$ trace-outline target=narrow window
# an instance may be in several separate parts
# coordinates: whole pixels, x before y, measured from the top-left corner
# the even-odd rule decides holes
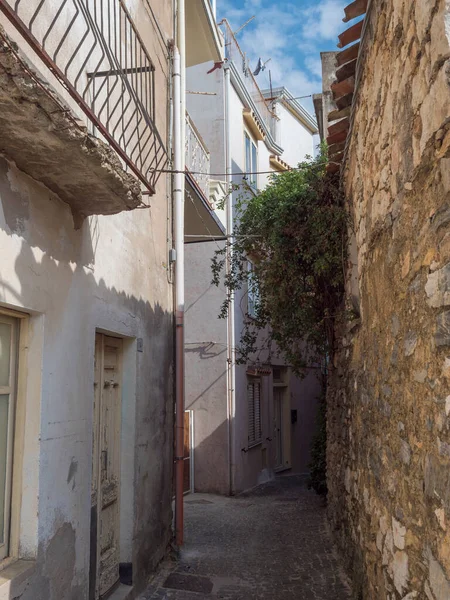
[[[250,138],[246,132],[245,135],[245,172],[248,174],[252,172],[252,161],[251,142]]]
[[[250,446],[261,442],[262,437],[261,416],[261,383],[259,379],[253,378],[248,379],[247,386],[248,414],[248,445]]]
[[[11,504],[11,487],[13,460],[14,414],[15,404],[17,336],[17,320],[0,314],[0,561],[9,555],[9,531]]]
[[[254,266],[252,262],[248,260],[247,263],[248,277],[247,281],[248,289],[247,314],[252,318],[257,318],[257,309],[259,302],[259,294],[258,283],[256,278],[254,274]]]
[[[251,183],[251,185],[256,191],[257,187],[257,155],[257,150],[256,146],[252,141],[252,170],[253,174],[252,174],[250,179]]]
[[[249,135],[245,131],[245,170],[247,177],[248,182],[251,187],[256,190],[257,186],[257,148],[254,142],[250,139]]]

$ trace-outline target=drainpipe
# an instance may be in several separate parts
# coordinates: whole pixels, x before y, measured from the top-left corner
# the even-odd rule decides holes
[[[235,491],[235,457],[236,453],[235,416],[235,316],[234,312],[235,308],[234,295],[231,295],[228,311],[227,326],[227,345],[228,377],[227,381],[228,393],[228,422],[229,466],[229,494],[233,495]],[[225,63],[224,68],[225,102],[225,141],[227,193],[228,193],[226,209],[228,248],[226,256],[226,264],[227,274],[231,271],[233,252],[233,213],[232,180],[231,139],[230,96],[230,67]]]
[[[173,68],[173,84],[174,106],[173,122],[174,168],[174,179],[173,184],[174,206],[175,248],[176,253],[175,274],[175,294],[176,326],[175,349],[175,368],[176,390],[175,394],[176,412],[175,467],[175,516],[176,544],[180,547],[183,543],[184,515],[183,497],[184,445],[184,306],[184,192],[185,178],[184,174],[185,166],[184,141],[185,123],[185,99],[183,94],[184,76],[184,0],[179,0],[177,18],[178,40],[178,48],[174,47]]]

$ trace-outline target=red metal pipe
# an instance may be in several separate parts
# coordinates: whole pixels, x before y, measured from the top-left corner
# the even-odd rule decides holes
[[[178,309],[176,312],[176,385],[177,395],[176,418],[176,445],[175,482],[176,486],[175,507],[176,520],[175,524],[176,530],[176,540],[177,546],[183,545],[184,529],[184,500],[183,496],[184,492],[184,311]]]

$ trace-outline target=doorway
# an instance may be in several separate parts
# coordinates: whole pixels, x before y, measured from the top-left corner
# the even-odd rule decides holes
[[[273,438],[275,445],[274,467],[275,471],[280,471],[291,467],[291,434],[289,417],[290,413],[289,369],[285,367],[272,367],[273,379]]]
[[[284,464],[283,449],[283,401],[284,389],[279,387],[274,387],[273,391],[274,411],[274,430],[275,452],[275,470],[283,468]]]
[[[90,600],[104,600],[119,584],[120,537],[120,457],[122,386],[122,365],[123,343],[121,339],[97,333],[95,343],[93,450],[91,500],[90,586]]]

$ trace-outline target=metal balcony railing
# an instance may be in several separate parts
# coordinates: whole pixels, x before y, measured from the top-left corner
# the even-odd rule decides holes
[[[277,143],[277,127],[278,117],[269,109],[267,100],[264,97],[258,85],[250,67],[248,59],[244,52],[241,49],[227,20],[225,18],[222,22],[224,26],[225,40],[225,54],[227,59],[234,62],[253,101],[261,118],[275,141]]]
[[[188,171],[192,173],[192,177],[194,178],[197,185],[208,201],[209,199],[210,160],[210,154],[190,117],[187,113],[186,116],[185,164]]]
[[[167,151],[155,125],[155,67],[123,1],[115,0],[0,0],[0,9],[80,107],[96,130],[114,149],[126,165],[153,194],[159,172],[167,164]]]

